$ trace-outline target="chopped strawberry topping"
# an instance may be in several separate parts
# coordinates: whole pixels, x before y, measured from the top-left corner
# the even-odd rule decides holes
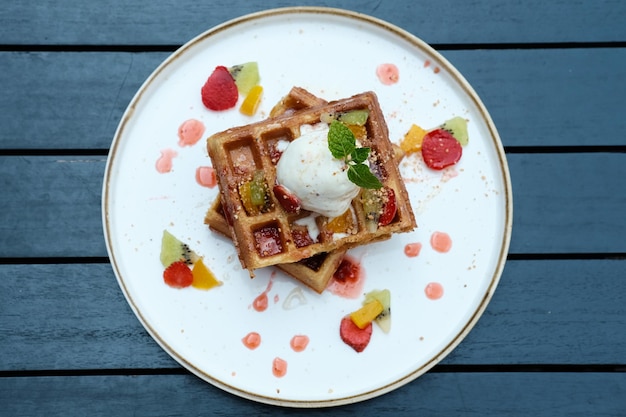
[[[239,95],[237,87],[233,78],[227,68],[223,66],[217,66],[204,85],[201,90],[202,103],[210,110],[219,111],[226,110],[234,107],[238,100]]]
[[[454,137],[451,133],[443,129],[436,129],[426,134],[423,139],[422,144],[422,154],[424,161],[428,167],[436,170],[440,170],[446,167],[457,163],[460,159],[462,155],[462,146]]]
[[[382,212],[379,218],[378,225],[382,226],[386,225],[392,222],[395,217],[397,209],[395,193],[393,189],[389,188],[385,188],[386,195],[383,199]]]
[[[175,288],[182,288],[187,287],[191,285],[193,280],[193,274],[191,270],[184,261],[178,261],[171,264],[165,269],[163,274],[164,282],[168,285]]]
[[[357,352],[362,352],[368,345],[370,341],[372,333],[372,323],[370,322],[367,326],[362,329],[356,326],[349,316],[346,316],[342,318],[340,325],[340,336],[343,342],[354,349]]]
[[[278,184],[273,187],[273,191],[276,197],[283,208],[289,213],[298,213],[301,208],[301,200],[294,194],[282,185]]]
[[[266,226],[254,232],[257,250],[260,256],[265,257],[277,254],[283,251],[282,243],[281,241],[279,232],[277,228],[272,226]]]
[[[306,226],[293,225],[292,230],[292,237],[297,248],[299,248],[311,245],[311,244],[315,243],[311,237]]]

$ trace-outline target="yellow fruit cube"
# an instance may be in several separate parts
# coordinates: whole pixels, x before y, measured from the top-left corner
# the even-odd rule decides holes
[[[206,290],[222,285],[222,284],[208,268],[204,263],[202,259],[198,259],[194,264],[192,271],[193,278],[192,285],[194,288]]]
[[[352,211],[349,209],[343,214],[332,219],[328,222],[327,226],[327,230],[331,231],[334,233],[350,233],[354,226],[354,221]]]
[[[384,307],[380,301],[376,299],[365,304],[359,309],[350,314],[350,317],[354,324],[361,329],[363,329],[368,325],[379,315],[384,311]]]
[[[400,144],[400,148],[407,154],[415,153],[421,151],[422,142],[425,135],[426,135],[427,131],[415,124],[413,124],[408,131],[404,136]]]
[[[245,115],[251,116],[255,114],[260,103],[262,95],[263,89],[261,85],[256,85],[251,88],[246,97],[242,103],[240,108],[240,112]]]

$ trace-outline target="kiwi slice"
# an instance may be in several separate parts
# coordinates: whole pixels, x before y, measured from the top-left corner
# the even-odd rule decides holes
[[[174,236],[168,231],[164,229],[161,244],[160,260],[164,267],[167,267],[171,264],[178,261],[183,261],[189,265],[194,264],[200,257],[186,244],[182,242]]]
[[[260,77],[257,62],[248,62],[241,64],[235,65],[229,68],[229,72],[233,78],[240,94],[246,96],[252,88],[260,82]]]
[[[455,138],[462,146],[466,146],[469,141],[467,126],[467,120],[461,117],[457,116],[444,122],[440,127],[445,130],[451,133]]]
[[[368,118],[369,114],[369,110],[354,110],[348,112],[342,113],[338,116],[338,120],[348,125],[352,125],[363,126],[366,122]]]
[[[383,311],[378,315],[374,321],[383,331],[383,332],[387,333],[390,331],[391,325],[390,291],[387,288],[382,290],[373,290],[369,292],[365,295],[365,299],[363,303],[366,304],[374,300],[378,300],[383,306]]]

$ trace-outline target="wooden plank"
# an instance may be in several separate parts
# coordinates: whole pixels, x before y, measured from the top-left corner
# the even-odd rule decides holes
[[[512,180],[514,199],[514,224],[510,253],[626,253],[626,223],[623,216],[623,209],[626,205],[626,190],[623,180],[626,176],[626,153],[574,153],[570,154],[510,154],[508,158]],[[0,181],[3,185],[3,197],[0,201],[0,257],[93,257],[106,256],[101,220],[101,197],[102,181],[106,157],[0,156]]]
[[[626,40],[626,5],[618,0],[563,2],[535,0],[521,2],[513,0],[501,1],[496,4],[488,0],[415,2],[409,1],[382,2],[365,0],[319,1],[309,1],[307,5],[340,7],[375,16],[399,26],[429,42],[446,44],[568,42],[609,42]],[[136,1],[131,8],[122,0],[109,0],[96,6],[77,0],[54,1],[50,0],[31,0],[6,3],[0,16],[0,44],[78,44],[99,45],[122,44],[126,45],[181,44],[213,26],[242,15],[268,8],[290,6],[291,2],[238,1],[205,3],[186,0],[174,2],[153,2],[146,0]]]
[[[626,345],[626,306],[623,302],[623,295],[626,291],[626,260],[588,260],[584,261],[509,261],[495,295],[483,316],[469,335],[442,363],[448,365],[574,365],[578,364],[595,365],[624,363],[622,346]],[[127,304],[108,264],[42,264],[38,265],[0,265],[0,317],[2,340],[0,344],[0,371],[146,369],[179,368],[178,364],[166,354],[146,332]]]
[[[413,416],[417,415],[440,416],[550,416],[560,415],[587,417],[621,416],[626,406],[626,373],[466,373],[444,374],[431,373],[397,390],[370,401],[330,409],[303,410],[270,406],[249,401],[222,392],[190,375],[44,377],[0,378],[0,401],[3,405],[3,412],[14,417],[38,415],[54,416],[83,415],[93,416],[160,415],[176,416],[205,415],[235,416],[254,415],[289,416],[293,415],[324,416],[331,412],[333,416]]]
[[[626,85],[626,48],[541,50],[499,50],[447,51],[443,54],[460,70],[477,91],[492,115],[505,146],[573,146],[626,145],[625,136],[612,133],[626,131],[626,118],[622,117]],[[46,52],[24,53],[0,52],[0,81],[6,92],[0,96],[0,149],[107,149],[110,145],[118,123],[126,107],[146,77],[167,57],[168,53],[54,53]],[[611,130],[600,130],[601,126],[610,126]]]
[[[6,86],[5,94],[0,95],[0,147],[15,149],[107,149],[110,145],[121,117],[132,98],[143,82],[168,54],[164,53],[137,54],[133,53],[59,53],[39,52],[35,53],[0,53],[0,67],[4,68],[0,75],[0,82]]]

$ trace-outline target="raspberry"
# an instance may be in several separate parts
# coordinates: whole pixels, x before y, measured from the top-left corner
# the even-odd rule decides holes
[[[173,263],[165,269],[163,274],[164,282],[168,285],[175,288],[182,288],[187,287],[191,285],[193,280],[193,274],[191,270],[184,261],[178,261]]]
[[[237,87],[233,78],[226,67],[222,66],[217,66],[207,80],[201,90],[202,103],[210,110],[219,111],[226,110],[234,107],[238,100],[239,95]]]

